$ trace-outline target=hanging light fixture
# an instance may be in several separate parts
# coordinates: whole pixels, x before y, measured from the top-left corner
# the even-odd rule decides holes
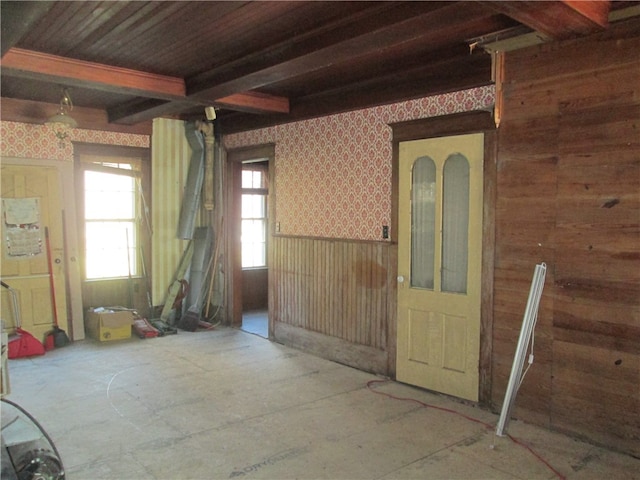
[[[45,123],[53,132],[58,139],[60,148],[64,148],[66,140],[69,136],[70,130],[77,127],[77,121],[70,116],[70,113],[73,109],[73,104],[68,89],[64,87],[58,113],[48,119]]]

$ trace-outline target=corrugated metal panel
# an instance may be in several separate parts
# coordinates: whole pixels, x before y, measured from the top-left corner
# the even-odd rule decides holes
[[[152,221],[153,227],[152,250],[152,301],[154,305],[164,304],[167,290],[173,279],[184,250],[188,241],[178,239],[177,231],[180,209],[191,153],[184,131],[184,122],[170,119],[154,119],[152,138]]]

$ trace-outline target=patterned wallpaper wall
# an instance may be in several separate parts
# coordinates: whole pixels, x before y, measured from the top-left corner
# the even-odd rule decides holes
[[[493,108],[495,91],[493,86],[483,87],[293,123],[224,136],[224,144],[227,149],[273,142],[276,144],[275,173],[276,207],[276,222],[280,222],[280,233],[289,235],[366,240],[382,240],[382,225],[390,225],[391,213],[391,129],[387,124],[397,122],[474,110]]]
[[[89,143],[144,147],[149,147],[151,138],[147,135],[131,134],[101,131],[78,129],[71,130],[69,140],[62,147],[49,127],[42,125],[0,121],[0,156],[7,157],[73,161],[73,149],[70,141],[76,141]]]

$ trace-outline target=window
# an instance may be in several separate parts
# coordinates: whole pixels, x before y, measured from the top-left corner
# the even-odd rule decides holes
[[[138,275],[138,231],[137,222],[141,210],[140,199],[140,159],[107,159],[96,157],[83,157],[84,203],[85,273],[87,279],[117,278]]]
[[[429,157],[419,157],[414,163],[412,175],[411,204],[411,286],[431,290],[439,288],[442,292],[467,293],[469,206],[469,187],[470,169],[468,159],[459,153],[447,157],[443,167],[439,166]],[[440,287],[434,282],[437,274],[440,278]],[[435,254],[439,244],[440,255]]]
[[[242,178],[242,221],[241,225],[242,263],[242,268],[257,268],[266,266],[267,200],[267,165],[262,163],[243,165]]]

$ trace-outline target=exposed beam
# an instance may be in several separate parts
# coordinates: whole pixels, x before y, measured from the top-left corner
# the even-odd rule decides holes
[[[257,116],[238,113],[232,113],[220,119],[219,127],[223,134],[235,133],[260,128],[363,108],[392,103],[491,84],[491,56],[478,54],[470,56],[453,58],[439,63],[426,64],[401,73],[391,71],[388,75],[371,79],[365,82],[358,82],[346,87],[339,88],[316,95],[311,95],[292,103],[290,115]]]
[[[189,100],[170,102],[156,99],[140,98],[109,109],[108,114],[110,122],[130,125],[160,117],[179,117],[186,110],[192,109],[196,106],[202,107],[200,116],[204,116],[204,109],[207,105],[245,113],[262,114],[268,113],[289,114],[289,99],[256,92],[246,92],[225,97],[210,102]]]
[[[607,28],[609,24],[609,15],[611,8],[611,0],[594,0],[590,1],[580,0],[562,0],[563,4],[572,9],[588,21],[592,22],[595,26],[599,26],[603,29]]]
[[[152,98],[138,98],[130,102],[126,102],[121,104],[116,107],[108,109],[107,114],[110,122],[115,123],[130,125],[160,117],[169,117],[177,114],[186,107],[187,109],[193,105],[180,102],[173,102]]]
[[[58,113],[59,108],[59,104],[55,104],[15,99],[6,97],[2,97],[2,121],[9,121],[32,124],[43,124],[49,117]],[[77,120],[79,129],[86,129],[138,134],[150,135],[152,130],[152,125],[150,121],[139,123],[135,125],[121,125],[108,122],[107,114],[104,110],[74,106],[72,114],[73,118]]]
[[[497,11],[506,15],[554,40],[560,40],[595,33],[608,27],[608,17],[611,5],[609,0],[585,1],[562,0],[564,1],[487,1],[482,3],[489,5]]]
[[[11,48],[1,60],[1,66],[4,74],[33,79],[53,81],[75,87],[92,88],[117,93],[124,93],[170,100],[185,98],[185,86],[182,78],[157,75],[139,71],[68,58],[15,48]]]
[[[289,113],[290,109],[289,99],[285,97],[281,97],[257,92],[246,92],[233,94],[217,99],[213,102],[216,106],[224,107],[233,110],[251,113]]]
[[[114,93],[122,93],[137,95],[144,98],[132,105],[125,105],[110,112],[109,117],[119,122],[128,124],[151,119],[159,110],[175,112],[187,105],[219,105],[229,109],[258,113],[288,113],[289,104],[287,98],[253,92],[238,92],[219,98],[210,97],[190,98],[186,96],[183,78],[158,75],[145,72],[83,61],[16,48],[12,48],[5,54],[0,63],[5,75],[62,83],[72,87],[91,88]],[[145,113],[145,107],[150,107],[149,111]]]
[[[20,40],[33,26],[41,17],[51,9],[53,2],[49,1],[2,1],[0,20],[0,51],[2,56]]]
[[[365,19],[334,24],[332,28],[291,39],[251,55],[187,79],[187,91],[190,96],[208,95],[218,97],[240,91],[253,90],[297,76],[309,73],[339,62],[348,62],[379,51],[382,44],[385,49],[424,37],[425,33],[433,30],[434,23],[439,26],[458,25],[474,20],[488,9],[480,4],[470,3],[461,10],[459,5],[442,2],[405,2],[391,8],[386,4]]]

